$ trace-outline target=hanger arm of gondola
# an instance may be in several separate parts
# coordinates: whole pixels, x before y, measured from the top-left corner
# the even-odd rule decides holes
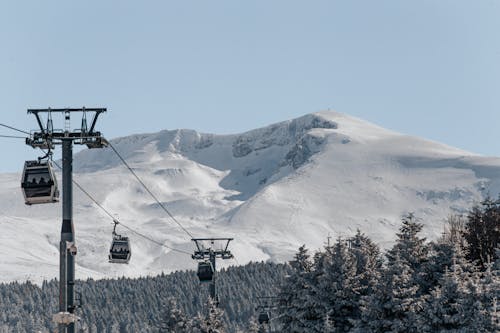
[[[89,131],[89,133],[93,133],[97,120],[98,116],[99,116],[100,112],[96,112],[93,117],[93,118]]]
[[[36,113],[34,113],[38,124],[42,135],[45,135],[45,130],[42,124],[41,118],[40,117],[37,111]],[[28,112],[29,114],[29,109]]]

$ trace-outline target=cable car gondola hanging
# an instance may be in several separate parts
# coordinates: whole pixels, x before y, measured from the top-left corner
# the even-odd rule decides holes
[[[213,278],[213,273],[214,275],[212,264],[208,261],[203,261],[198,263],[198,268],[197,275],[201,283],[202,282],[211,282]]]
[[[26,205],[58,202],[59,192],[57,184],[57,180],[50,161],[49,158],[51,153],[47,153],[47,161],[41,161],[46,157],[31,161],[26,161],[24,167],[21,182],[21,186],[25,200]]]
[[[269,312],[264,310],[263,310],[259,313],[258,317],[258,321],[260,325],[261,324],[269,323],[270,317]]]
[[[115,220],[114,223],[115,223],[113,231],[113,237],[108,258],[110,263],[123,263],[128,264],[131,256],[131,250],[129,238],[120,235],[116,233],[116,227],[119,222]]]

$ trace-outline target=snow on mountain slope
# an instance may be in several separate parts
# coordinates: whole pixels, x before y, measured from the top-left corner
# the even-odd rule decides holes
[[[396,133],[343,114],[327,111],[305,116],[241,134],[229,135],[202,134],[191,130],[167,130],[151,134],[134,135],[112,140],[113,144],[141,178],[183,226],[195,237],[218,236],[235,237],[231,247],[240,264],[253,260],[288,260],[300,244],[305,244],[312,249],[321,247],[329,234],[333,237],[351,235],[359,228],[384,246],[394,239],[402,213],[413,211],[425,225],[424,231],[429,238],[434,238],[442,232],[444,218],[454,212],[464,212],[488,193],[495,197],[500,190],[500,159],[483,157],[438,143]],[[2,231],[0,266],[4,273],[1,280],[30,279],[36,281],[57,276],[61,204],[25,207],[19,187],[19,174],[1,174],[0,226]],[[83,150],[75,156],[74,179],[125,224],[171,247],[189,252],[194,249],[189,236],[174,223],[137,182],[110,149]],[[121,276],[135,276],[196,267],[189,256],[152,243],[119,226],[118,232],[131,236],[133,256],[129,265],[113,265],[106,262],[113,225],[109,218],[75,188],[74,218],[79,252],[77,259],[77,276],[102,278]],[[225,265],[237,263],[229,260]]]

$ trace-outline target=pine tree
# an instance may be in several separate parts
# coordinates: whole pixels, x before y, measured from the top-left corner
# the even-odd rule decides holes
[[[424,226],[420,223],[418,223],[413,213],[410,213],[402,217],[402,224],[397,235],[397,240],[391,251],[390,249],[386,255],[389,262],[395,260],[396,255],[401,260],[407,263],[413,271],[419,271],[421,264],[427,260],[428,248],[425,243],[426,239],[418,236]]]
[[[500,299],[500,271],[496,270],[495,264],[490,264],[486,267],[486,271],[481,275],[476,273],[478,289],[476,292],[477,296],[476,302],[477,301],[481,302],[481,306],[484,310],[484,314],[481,319],[482,325],[488,330],[492,332],[500,332],[500,308],[498,303]],[[477,315],[475,319],[478,319]]]
[[[358,230],[357,231],[356,235],[350,239],[350,246],[349,250],[354,257],[356,268],[356,274],[355,274],[358,286],[358,292],[360,297],[371,294],[374,290],[374,288],[380,276],[383,261],[380,256],[380,251],[377,245],[373,243],[370,239]]]
[[[480,282],[478,278],[479,273],[475,273],[466,283],[467,292],[466,296],[465,309],[468,313],[469,317],[471,320],[466,330],[473,332],[484,333],[494,332],[497,330],[492,330],[492,325],[490,309],[490,305],[482,293]]]
[[[206,313],[204,316],[198,315],[195,320],[191,329],[193,333],[225,333],[226,331],[224,327],[223,318],[223,311],[217,307],[216,302],[210,298],[209,299],[206,304]]]
[[[425,238],[419,237],[419,234],[424,226],[417,221],[413,213],[410,213],[402,217],[402,224],[397,235],[397,239],[395,244],[386,254],[389,266],[397,257],[409,266],[411,276],[414,284],[419,286],[418,294],[421,295],[425,294],[425,290],[429,283],[429,279],[422,267],[428,260],[428,255],[429,249]]]
[[[291,274],[287,277],[283,285],[280,289],[279,298],[278,316],[282,325],[282,332],[299,333],[305,332],[308,327],[307,321],[311,319],[308,310],[311,307],[304,303],[309,298],[308,294],[311,287],[309,282],[312,264],[309,259],[308,251],[305,246],[301,246],[290,263],[292,270]]]
[[[425,284],[426,278],[421,269],[427,260],[428,250],[425,239],[418,236],[423,224],[418,223],[412,213],[402,217],[402,225],[395,245],[386,253],[387,265],[381,272],[380,278],[375,278],[376,284],[373,293],[361,298],[360,304],[361,312],[361,317],[356,323],[354,331],[359,332],[373,331],[378,332],[420,332],[416,323],[424,299],[421,286]]]
[[[455,246],[456,251],[451,254],[452,265],[446,270],[431,292],[424,306],[424,311],[421,312],[419,320],[425,332],[494,332],[499,330],[494,324],[494,299],[493,294],[497,288],[494,284],[493,277],[471,270],[471,265],[464,257],[459,247]]]
[[[465,228],[464,236],[467,242],[467,258],[473,262],[477,263],[481,270],[485,270],[487,264],[496,260],[496,250],[500,245],[500,199],[495,201],[490,198],[486,198],[481,204],[481,206],[475,206],[469,213]]]
[[[447,269],[446,270],[435,289],[431,291],[430,296],[425,304],[419,320],[422,326],[423,332],[457,332],[466,328],[470,322],[470,309],[467,308],[467,294],[465,281],[462,279],[467,278],[460,268],[460,266],[455,264],[451,267],[451,271]]]
[[[388,264],[387,268],[383,270],[382,275],[376,286],[374,293],[362,299],[361,304],[361,319],[357,322],[355,332],[406,332],[419,332],[419,328],[416,325],[417,314],[421,307],[421,301],[417,293],[419,288],[414,282],[412,275],[412,270],[407,261],[400,259],[396,252],[394,256]]]
[[[311,269],[303,278],[306,284],[306,288],[298,296],[297,303],[302,305],[300,312],[296,312],[300,317],[304,332],[329,332],[325,330],[325,325],[328,325],[327,320],[327,305],[325,301],[325,289],[320,287],[321,282],[324,278],[326,273],[326,267],[331,259],[327,249],[327,253],[319,252],[315,253]]]
[[[188,333],[191,329],[188,321],[185,315],[179,308],[176,301],[173,297],[167,298],[167,302],[164,308],[164,312],[161,325],[161,332],[170,333]]]
[[[445,272],[450,270],[454,264],[459,263],[462,270],[467,273],[472,273],[475,271],[475,267],[466,260],[464,246],[462,242],[457,237],[451,238],[445,235],[436,242],[430,244],[429,249],[429,257],[427,261],[423,263],[421,268],[422,274],[420,275],[426,278],[421,280],[421,294],[430,294],[430,291],[437,285],[438,285]]]
[[[492,321],[493,327],[500,331],[500,248],[497,248],[496,253],[496,259],[493,266],[493,275],[495,279],[495,283],[494,288],[492,288],[493,291],[497,291],[493,294],[492,315]]]
[[[363,308],[363,303],[369,295],[375,294],[378,282],[381,277],[382,267],[382,261],[379,248],[366,236],[358,229],[356,235],[350,239],[350,245],[349,252],[352,253],[355,263],[356,270],[353,285],[356,286],[355,303],[354,301],[355,307],[350,316],[350,323],[355,327],[359,326],[361,319]]]
[[[326,312],[320,317],[322,326],[316,325],[317,331],[325,332],[325,326],[330,327],[331,332],[348,332],[352,327],[353,320],[357,319],[359,312],[359,299],[360,281],[356,279],[356,264],[354,255],[349,250],[345,240],[339,239],[332,248],[327,248],[325,264],[320,268],[324,271],[313,288],[317,289],[317,298],[318,308],[324,308]],[[325,317],[327,319],[325,324]]]

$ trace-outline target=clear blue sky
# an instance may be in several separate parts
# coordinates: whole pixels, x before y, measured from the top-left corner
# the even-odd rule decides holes
[[[189,128],[214,133],[235,133],[329,108],[365,119],[391,129],[439,141],[482,154],[500,156],[500,0],[332,1],[253,0],[249,1],[152,1],[106,0],[66,1],[3,1],[0,5],[0,121],[24,129],[35,129],[34,117],[25,114],[28,107],[105,106],[110,111],[102,117],[99,128],[108,138],[163,129]],[[3,155],[0,172],[21,170],[24,160],[36,157],[35,152],[20,140],[0,139]],[[1,127],[0,134],[16,134]]]

